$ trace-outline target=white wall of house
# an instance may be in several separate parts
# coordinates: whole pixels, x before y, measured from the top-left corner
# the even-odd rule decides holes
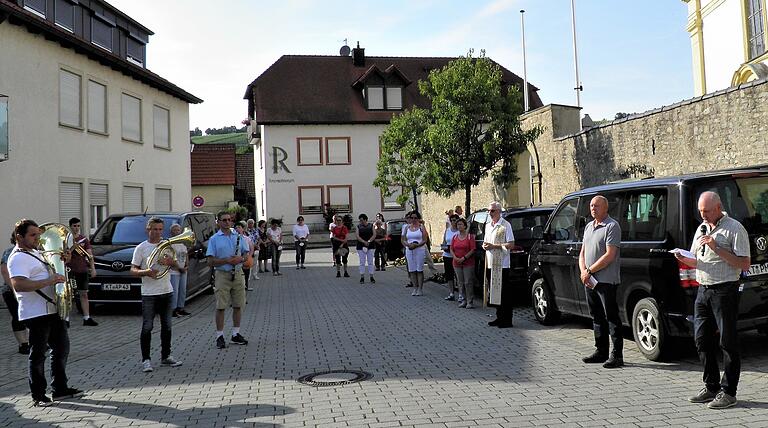
[[[142,188],[142,208],[154,209],[190,210],[191,202],[188,104],[60,45],[6,21],[0,25],[0,94],[9,96],[9,160],[0,163],[0,201],[0,233],[5,237],[19,217],[32,218],[39,222],[64,221],[70,209],[77,209],[78,201],[72,206],[60,206],[60,190],[62,186],[72,190],[73,186],[66,183],[79,183],[81,191],[79,213],[86,227],[94,226],[89,197],[91,184],[108,186],[106,213],[117,213],[127,209],[124,202],[124,185]],[[61,126],[59,122],[60,73],[62,69],[80,76],[80,127]],[[88,132],[88,83],[90,79],[106,87],[107,133]],[[141,142],[132,142],[122,139],[122,93],[127,93],[141,100]],[[155,148],[153,111],[155,105],[169,111],[170,148]],[[166,200],[170,191],[170,208]]]
[[[329,189],[332,198],[342,192],[342,188],[332,186],[352,186],[351,208],[351,214],[355,220],[360,213],[366,213],[371,220],[377,212],[383,212],[386,218],[401,218],[406,210],[402,208],[383,210],[381,193],[372,183],[376,175],[376,165],[379,155],[379,138],[386,125],[362,125],[273,125],[261,126],[261,145],[254,157],[257,202],[260,218],[283,218],[285,228],[294,224],[299,212],[299,188],[305,186],[317,186],[322,188],[304,190],[304,200],[322,190],[323,203],[328,203]],[[337,138],[348,138],[351,157],[349,165],[329,165],[325,141],[330,138],[330,145],[339,144]],[[302,163],[321,163],[317,165],[299,165],[297,138],[307,142],[316,137],[321,142],[322,162],[316,162],[318,155],[313,152],[314,160],[302,149]],[[319,214],[303,214],[307,223],[323,223],[323,216]],[[264,216],[261,215],[261,194],[264,190]],[[331,204],[346,203],[346,200],[330,199]],[[313,147],[313,143],[303,142],[303,148]],[[340,153],[331,147],[332,154]]]
[[[703,9],[703,26],[705,65],[707,92],[712,92],[729,87],[734,73],[739,66],[746,61],[744,57],[744,39],[742,19],[742,9],[739,1],[732,1],[718,2],[711,0],[702,5]],[[715,6],[711,10],[706,7]]]

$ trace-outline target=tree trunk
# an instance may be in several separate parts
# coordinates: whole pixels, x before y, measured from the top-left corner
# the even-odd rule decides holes
[[[417,188],[414,186],[411,187],[411,188],[413,196],[415,210],[420,212],[419,208],[418,199]]]
[[[471,189],[472,185],[470,183],[466,183],[465,186],[465,212],[464,217],[467,218],[471,213],[470,209],[471,203]]]

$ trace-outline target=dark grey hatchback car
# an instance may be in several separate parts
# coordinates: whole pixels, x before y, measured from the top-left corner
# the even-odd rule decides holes
[[[739,329],[768,328],[768,181],[768,166],[691,174],[680,176],[610,184],[586,189],[566,195],[555,210],[544,229],[544,236],[531,250],[529,276],[535,316],[543,324],[553,324],[561,313],[590,317],[583,284],[579,280],[578,257],[581,249],[584,226],[590,221],[589,201],[599,193],[609,200],[609,215],[619,222],[622,230],[621,247],[621,280],[617,296],[622,322],[631,328],[639,351],[650,360],[661,359],[673,337],[691,337],[693,328],[693,307],[699,284],[695,280],[695,270],[677,261],[669,251],[675,248],[689,248],[697,228],[702,221],[697,208],[698,197],[705,191],[714,190],[721,196],[724,211],[744,225],[749,235],[752,267],[740,277]]]
[[[130,274],[131,262],[135,246],[147,239],[146,224],[149,218],[155,216],[164,219],[163,239],[169,239],[171,224],[178,223],[184,228],[191,228],[195,237],[195,242],[189,251],[187,289],[187,297],[191,298],[211,288],[211,277],[210,268],[207,264],[205,255],[208,241],[215,231],[215,218],[213,214],[204,212],[128,214],[117,214],[109,216],[99,227],[91,237],[92,249],[97,272],[97,276],[91,279],[89,291],[89,300],[94,303],[141,302],[140,279]]]

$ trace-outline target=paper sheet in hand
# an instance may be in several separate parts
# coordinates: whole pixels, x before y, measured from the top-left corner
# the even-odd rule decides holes
[[[696,255],[687,250],[678,248],[676,248],[672,250],[669,250],[669,253],[678,254],[679,254],[684,257],[695,259],[696,259]]]

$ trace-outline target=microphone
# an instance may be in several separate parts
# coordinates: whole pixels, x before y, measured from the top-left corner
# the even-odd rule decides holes
[[[707,234],[707,228],[705,225],[701,225],[700,230],[703,236]],[[701,255],[704,256],[706,247],[706,245],[702,245],[701,250]]]

